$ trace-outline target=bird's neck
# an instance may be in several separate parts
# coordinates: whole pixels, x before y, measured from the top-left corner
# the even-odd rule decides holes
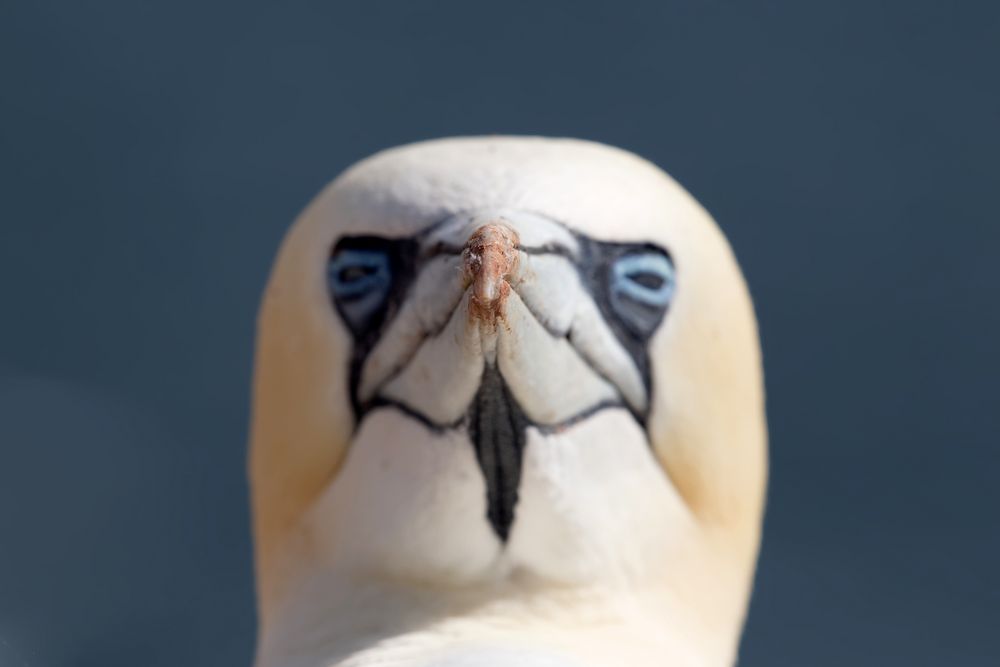
[[[342,667],[368,665],[411,667],[429,664],[513,664],[555,667],[600,667],[625,664],[637,667],[660,665],[721,667],[732,663],[733,646],[723,638],[707,636],[702,626],[671,605],[667,591],[613,591],[597,588],[547,588],[514,577],[488,586],[445,590],[406,583],[368,580],[334,570],[316,571],[303,579],[263,622],[256,667]]]

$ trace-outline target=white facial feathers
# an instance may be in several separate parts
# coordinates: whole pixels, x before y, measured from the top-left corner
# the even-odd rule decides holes
[[[434,227],[419,243],[423,252],[434,253],[419,272],[399,312],[363,364],[358,394],[362,403],[382,397],[420,413],[439,426],[453,425],[461,420],[477,390],[483,365],[494,361],[531,420],[542,425],[557,425],[598,406],[624,402],[637,414],[646,411],[648,398],[639,369],[609,329],[590,294],[582,283],[572,255],[578,251],[578,241],[561,226],[535,214],[506,211],[488,211],[457,217]],[[518,260],[506,280],[512,290],[500,321],[479,327],[469,312],[469,281],[463,273],[460,251],[473,233],[492,220],[511,227],[519,235]]]

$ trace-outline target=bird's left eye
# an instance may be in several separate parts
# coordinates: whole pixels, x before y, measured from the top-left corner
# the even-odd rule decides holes
[[[331,294],[340,313],[348,326],[356,336],[369,329],[381,314],[392,285],[392,265],[386,252],[378,249],[358,248],[341,248],[334,252],[328,265],[328,282]]]
[[[649,337],[659,324],[671,301],[674,291],[674,267],[669,257],[662,252],[650,251],[623,255],[612,264],[609,274],[609,292],[612,308],[621,320],[632,333],[642,338]]]

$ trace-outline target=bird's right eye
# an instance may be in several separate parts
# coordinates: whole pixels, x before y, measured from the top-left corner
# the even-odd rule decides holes
[[[381,249],[358,248],[341,248],[334,251],[328,265],[327,277],[331,295],[344,321],[356,336],[370,328],[383,312],[392,284],[392,264],[387,253]]]

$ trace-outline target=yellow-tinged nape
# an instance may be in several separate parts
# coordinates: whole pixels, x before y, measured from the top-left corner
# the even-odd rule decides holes
[[[452,216],[474,211],[509,210],[544,216],[579,234],[601,241],[648,243],[668,249],[676,268],[676,293],[668,313],[649,342],[651,402],[645,428],[652,449],[678,502],[678,509],[644,515],[663,555],[641,553],[615,599],[641,588],[641,607],[651,595],[660,599],[644,609],[663,609],[663,625],[691,617],[698,630],[680,655],[701,654],[707,659],[689,664],[726,664],[738,638],[757,554],[766,480],[766,430],[761,362],[755,319],[747,288],[727,242],[705,210],[669,176],[633,154],[595,143],[566,139],[488,137],[447,139],[404,146],[379,153],[349,169],[315,199],[289,231],[275,262],[259,315],[249,462],[262,641],[267,642],[291,623],[307,623],[320,635],[328,613],[333,626],[346,611],[309,611],[299,593],[327,573],[349,579],[354,571],[327,548],[326,524],[349,521],[351,498],[335,493],[340,471],[359,431],[348,388],[352,350],[352,336],[331,305],[326,272],[331,249],[345,234],[409,238]],[[505,574],[491,570],[489,583],[443,582],[440,572],[426,578],[445,598],[464,588],[496,589],[498,577],[522,578],[532,568],[527,560]],[[379,580],[379,562],[369,562],[363,577]],[[547,587],[543,576],[531,583],[534,598]],[[637,535],[636,544],[621,547],[638,552],[648,547]],[[332,515],[316,509],[332,502],[341,504]],[[393,574],[377,584],[392,587]]]

